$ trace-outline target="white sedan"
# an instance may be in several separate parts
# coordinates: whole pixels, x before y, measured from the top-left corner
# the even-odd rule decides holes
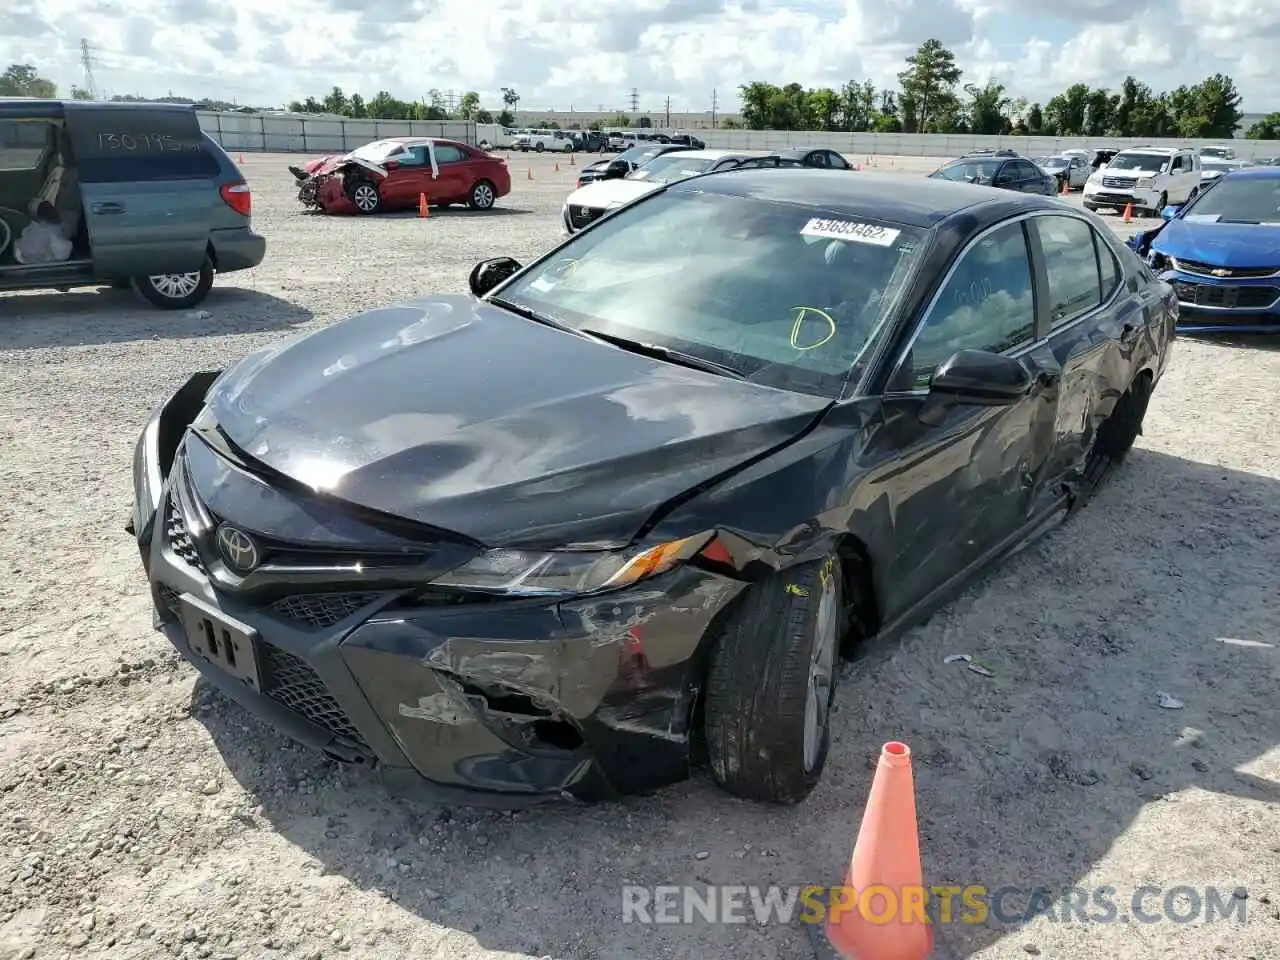
[[[568,235],[584,228],[607,213],[666,184],[702,174],[745,166],[780,166],[778,155],[722,150],[695,150],[669,153],[656,157],[623,178],[593,181],[575,190],[567,199],[562,209],[563,233]]]

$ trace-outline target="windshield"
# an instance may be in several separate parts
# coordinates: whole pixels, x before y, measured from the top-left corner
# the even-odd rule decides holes
[[[615,159],[624,160],[632,164],[639,165],[661,154],[663,148],[648,144],[632,147],[618,154]]]
[[[1217,222],[1234,222],[1280,224],[1280,178],[1241,176],[1223,178],[1209,189],[1200,194],[1186,210],[1184,218],[1188,220],[1211,220]]]
[[[847,378],[861,375],[872,343],[892,311],[923,245],[921,231],[867,217],[725,195],[657,193],[602,220],[496,293],[498,297],[572,327],[660,346],[734,368],[752,382],[830,397],[838,396]]]
[[[1228,162],[1207,160],[1202,162],[1201,167],[1202,171],[1208,171],[1225,172],[1236,169],[1236,165]]]
[[[379,140],[367,144],[358,148],[349,155],[376,164],[380,164],[392,155],[400,151],[404,147],[403,143],[393,140]]]
[[[995,159],[982,159],[980,160],[964,160],[955,162],[946,166],[935,172],[933,176],[955,181],[981,183],[986,183],[992,180],[1003,161]]]
[[[642,169],[633,172],[629,177],[659,183],[670,183],[707,172],[714,163],[715,159],[698,158],[690,157],[688,153],[677,151],[660,156],[645,164]]]
[[[1066,158],[1058,157],[1050,157],[1039,160],[1039,164],[1042,168],[1049,169],[1057,169],[1066,167],[1069,162]]]
[[[1169,161],[1169,157],[1156,154],[1136,153],[1126,153],[1122,152],[1113,157],[1108,165],[1108,171],[1160,171]]]
[[[1200,152],[1200,157],[1208,157],[1223,158],[1227,157],[1227,150],[1220,148],[1202,148]]]

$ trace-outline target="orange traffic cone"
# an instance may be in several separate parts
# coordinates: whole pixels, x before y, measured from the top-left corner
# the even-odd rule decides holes
[[[560,168],[558,162],[556,162],[554,168],[554,172],[560,172]]]
[[[571,151],[569,159],[569,166],[576,166],[575,160],[575,156]]]
[[[933,948],[933,934],[926,910],[927,893],[923,881],[910,751],[905,743],[891,742],[883,746],[841,896],[832,898],[824,931],[828,943],[844,960],[924,960]]]
[[[418,214],[420,218],[429,218],[428,198],[424,191],[420,196],[418,208]]]
[[[527,179],[531,181],[535,178],[532,173],[531,167],[527,167]]]
[[[1065,176],[1062,181],[1062,187],[1061,185],[1060,195],[1064,196],[1068,195],[1069,191],[1069,181]]]
[[[239,153],[238,156],[238,163],[240,164],[244,164],[244,157],[243,153]]]
[[[1123,213],[1123,223],[1130,223],[1133,218],[1133,205],[1131,201],[1125,205]]]

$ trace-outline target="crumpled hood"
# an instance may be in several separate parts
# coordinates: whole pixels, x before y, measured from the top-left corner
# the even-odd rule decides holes
[[[1201,262],[1216,266],[1238,268],[1261,267],[1280,267],[1280,225],[1224,224],[1209,220],[1188,219],[1170,220],[1152,243],[1152,249],[1166,256]]]
[[[597,209],[604,209],[619,206],[660,188],[663,184],[621,178],[623,179],[601,180],[587,184],[571,193],[566,202],[571,206],[582,206]]]
[[[798,436],[828,404],[825,400],[734,380],[650,359],[521,318],[469,297],[442,297],[371,311],[247,358],[216,382],[206,402],[223,433],[247,455],[296,481],[363,507],[460,533],[490,546],[550,547],[589,542],[627,543],[660,504]]]

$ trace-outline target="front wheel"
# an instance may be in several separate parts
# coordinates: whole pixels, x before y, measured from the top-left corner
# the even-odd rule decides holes
[[[349,197],[359,213],[365,215],[376,214],[381,207],[381,200],[377,185],[366,179],[358,179],[349,187]]]
[[[189,308],[203,301],[211,288],[214,276],[212,261],[206,257],[199,271],[186,273],[147,275],[134,276],[131,280],[131,285],[138,294],[155,306],[172,310]]]
[[[734,795],[758,801],[792,804],[805,800],[820,779],[830,743],[830,718],[838,677],[838,661],[846,610],[841,563],[837,557],[831,556],[783,572],[750,588],[724,629],[712,654],[707,680],[704,724],[711,769],[715,781]]]
[[[535,152],[539,153],[543,152],[545,148],[543,143],[540,140],[535,146]]]

